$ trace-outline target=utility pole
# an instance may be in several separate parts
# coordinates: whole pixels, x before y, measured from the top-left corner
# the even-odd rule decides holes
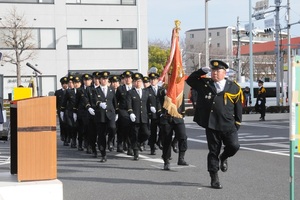
[[[241,55],[240,50],[241,46],[240,35],[239,27],[240,23],[239,21],[239,17],[237,17],[237,26],[236,30],[238,42],[237,45],[236,63],[238,69],[237,70],[238,75],[237,78],[237,82],[240,82],[241,80],[241,66],[240,57]]]
[[[249,0],[249,55],[250,53],[249,58],[250,75],[250,87],[251,99],[255,98],[254,97],[253,82],[253,47],[252,28],[253,30],[252,23],[252,0]]]
[[[275,0],[275,37],[275,46],[276,64],[276,98],[277,106],[279,106],[280,102],[280,82],[281,78],[280,61],[280,54],[279,37],[280,27],[279,16],[279,12],[280,8],[281,0]]]

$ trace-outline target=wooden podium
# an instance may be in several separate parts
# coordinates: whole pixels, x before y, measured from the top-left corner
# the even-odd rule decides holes
[[[57,152],[56,129],[56,99],[54,95],[50,97],[40,97],[24,99],[11,102],[10,110],[11,130],[11,174],[17,174],[18,181],[43,180],[57,179]]]

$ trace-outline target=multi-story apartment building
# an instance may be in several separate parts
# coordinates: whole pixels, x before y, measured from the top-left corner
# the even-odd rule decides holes
[[[208,28],[209,40],[209,57],[212,59],[221,59],[225,61],[229,64],[231,68],[234,68],[233,64],[236,57],[238,45],[239,41],[241,46],[249,44],[249,33],[245,29],[241,29],[237,31],[236,27],[228,26],[223,27]],[[195,70],[199,66],[204,66],[205,62],[205,28],[201,29],[193,29],[186,31],[186,35],[185,44],[186,45],[185,62],[187,72]],[[275,40],[274,33],[267,33],[263,30],[255,29],[253,32],[253,44],[262,43]],[[287,38],[287,33],[281,33],[280,38]],[[198,64],[200,60],[200,65]]]
[[[35,58],[23,62],[21,67],[22,85],[27,86],[29,80],[32,75],[32,69],[26,66],[27,62],[31,63],[37,69],[43,73],[38,76],[39,84],[39,94],[44,96],[60,87],[59,79],[71,73],[81,73],[107,70],[114,74],[119,74],[125,70],[138,71],[145,74],[148,68],[148,47],[147,24],[147,1],[125,0],[13,0],[0,0],[0,20],[3,20],[13,8],[19,13],[24,15],[28,25],[28,28],[32,29],[35,40],[34,50],[36,54]],[[9,63],[1,61],[0,81],[3,80],[3,98],[7,99],[7,93],[10,93],[13,87],[16,87],[16,73],[15,66]],[[0,42],[0,52],[3,54],[12,50]],[[0,22],[0,29],[4,29]]]

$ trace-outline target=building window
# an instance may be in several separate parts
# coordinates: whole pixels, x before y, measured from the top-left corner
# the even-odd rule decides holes
[[[19,32],[22,34],[31,34],[31,39],[28,39],[24,42],[28,44],[33,44],[33,48],[31,49],[54,49],[56,48],[55,39],[55,29],[48,29],[44,28],[38,29],[34,28],[36,29],[24,29],[24,31]],[[3,40],[0,39],[0,48],[12,49],[12,47],[5,44]],[[8,29],[0,29],[0,35],[8,36],[10,33]],[[21,38],[23,37],[21,36],[20,36]]]
[[[220,43],[217,43],[217,47],[220,47]]]
[[[68,49],[91,49],[89,48],[96,49],[137,49],[137,33],[136,29],[68,29],[67,31],[68,45]]]
[[[194,38],[194,34],[190,34],[190,38]]]
[[[136,5],[136,0],[66,0],[66,3],[69,4],[96,4],[113,5]]]
[[[53,4],[54,2],[54,0],[0,0],[0,4],[1,2],[6,3],[33,3],[48,4]]]
[[[221,33],[217,32],[217,36],[220,36],[220,34]]]
[[[211,37],[211,33],[209,31],[209,37]]]

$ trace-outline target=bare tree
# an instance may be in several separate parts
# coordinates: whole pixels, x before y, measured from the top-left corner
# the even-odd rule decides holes
[[[21,63],[29,59],[33,59],[35,56],[35,52],[31,50],[35,48],[34,38],[32,30],[28,25],[23,13],[21,14],[17,13],[16,7],[13,7],[0,23],[0,47],[9,50],[3,53],[3,61],[12,64],[16,66],[17,85],[21,85]]]

